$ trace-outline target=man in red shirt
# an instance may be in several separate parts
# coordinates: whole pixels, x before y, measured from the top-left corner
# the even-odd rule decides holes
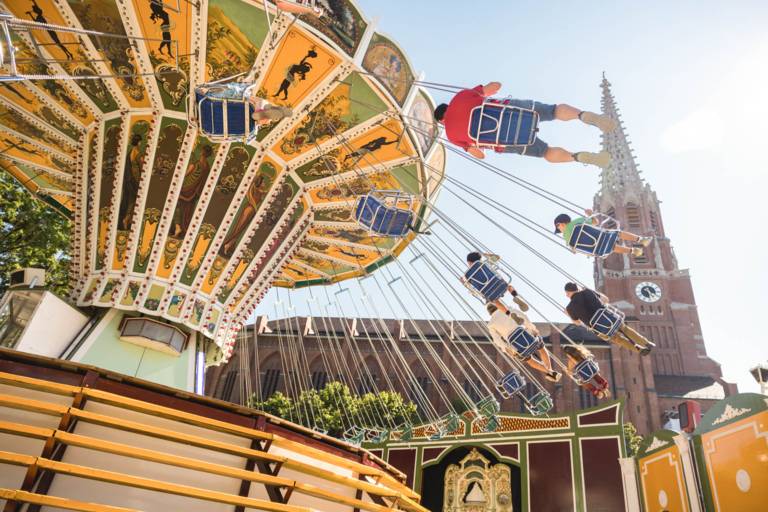
[[[468,134],[472,110],[480,106],[490,97],[500,90],[501,82],[491,82],[484,86],[479,85],[471,89],[466,89],[456,94],[449,104],[441,104],[434,111],[435,120],[444,124],[446,137],[453,143],[480,159],[484,158],[484,152]],[[613,131],[616,126],[615,121],[603,115],[581,110],[566,104],[553,105],[536,102],[532,100],[505,99],[498,102],[511,106],[534,110],[538,113],[540,122],[555,120],[568,121],[578,119],[587,124],[595,126],[605,133]],[[559,147],[551,147],[545,142],[537,137],[533,143],[525,146],[518,145],[508,146],[502,145],[494,147],[496,152],[513,153],[544,158],[551,163],[559,163],[576,161],[605,168],[610,165],[610,155],[604,151],[599,153],[583,152],[573,153]]]

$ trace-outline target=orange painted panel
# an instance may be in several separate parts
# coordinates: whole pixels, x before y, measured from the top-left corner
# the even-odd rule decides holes
[[[679,452],[676,446],[672,446],[664,450],[655,453],[639,460],[640,477],[646,512],[689,512],[687,497],[687,493],[683,475],[682,463]]]
[[[709,481],[716,510],[724,512],[736,511],[743,512],[760,512],[768,509],[768,411],[757,414],[702,435],[702,443]]]

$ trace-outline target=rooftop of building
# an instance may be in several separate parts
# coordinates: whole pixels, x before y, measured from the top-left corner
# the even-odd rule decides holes
[[[710,400],[719,400],[726,397],[725,386],[715,378],[704,376],[657,375],[654,375],[655,388],[659,396],[685,399]]]
[[[486,341],[488,335],[485,322],[477,320],[443,320],[421,319],[408,320],[398,319],[347,318],[333,317],[315,317],[296,316],[276,319],[258,317],[255,323],[247,325],[246,329],[251,332],[258,326],[261,334],[272,335],[300,335],[308,337],[327,336],[342,336],[346,333],[352,333],[354,337],[382,338],[387,336],[387,332],[396,339],[406,338],[418,341],[444,339],[450,335],[450,339]],[[559,331],[575,342],[586,343],[592,346],[609,346],[584,327],[566,323],[545,323],[534,322],[546,342],[553,332]]]

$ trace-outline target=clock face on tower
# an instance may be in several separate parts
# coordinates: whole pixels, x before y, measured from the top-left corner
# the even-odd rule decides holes
[[[635,295],[641,300],[645,302],[652,303],[658,301],[662,295],[661,287],[655,283],[646,281],[637,284],[635,288]]]

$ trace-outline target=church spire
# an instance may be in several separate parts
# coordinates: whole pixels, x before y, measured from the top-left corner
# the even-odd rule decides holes
[[[612,161],[611,165],[601,173],[601,188],[600,195],[604,197],[609,196],[623,189],[634,188],[639,191],[644,184],[636,163],[613,95],[611,91],[611,85],[604,73],[601,84],[602,92],[602,98],[601,103],[602,113],[617,121],[617,129],[610,133],[602,135],[602,148],[610,153]]]

